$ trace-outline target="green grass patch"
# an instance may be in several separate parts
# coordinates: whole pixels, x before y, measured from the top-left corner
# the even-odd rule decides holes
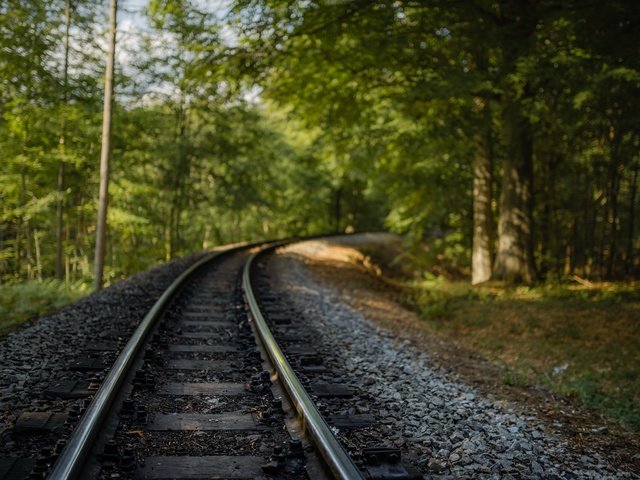
[[[90,290],[88,286],[82,283],[76,283],[68,285],[63,282],[52,280],[41,281],[32,281],[21,283],[0,285],[0,334],[4,334],[13,330],[23,323],[31,318],[59,308],[87,294]]]
[[[587,406],[619,419],[640,431],[640,291],[638,282],[597,283],[586,286],[573,282],[553,283],[532,287],[510,287],[496,283],[473,287],[464,281],[453,281],[433,277],[410,283],[411,296],[429,327],[455,342],[482,354],[505,365],[504,383],[511,385],[539,384],[577,399]]]

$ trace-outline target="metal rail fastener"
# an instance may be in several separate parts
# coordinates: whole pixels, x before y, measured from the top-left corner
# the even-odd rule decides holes
[[[250,269],[253,261],[260,252],[256,252],[250,257],[244,266],[242,284],[255,326],[264,347],[279,377],[303,422],[304,427],[310,435],[330,470],[337,479],[344,480],[364,479],[364,477],[335,436],[292,369],[284,354],[275,340],[259,308],[251,286]]]
[[[173,282],[156,302],[138,326],[127,343],[122,350],[89,406],[77,425],[67,443],[65,448],[56,461],[49,475],[48,480],[68,480],[77,478],[100,430],[114,400],[117,396],[121,386],[136,357],[166,306],[178,290],[192,274],[219,255],[230,250],[225,250],[211,253],[193,265],[183,273]]]

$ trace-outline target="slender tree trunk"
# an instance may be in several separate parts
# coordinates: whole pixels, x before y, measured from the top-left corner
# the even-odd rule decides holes
[[[185,92],[181,91],[180,96],[180,102],[176,112],[175,137],[175,141],[178,147],[176,158],[175,168],[170,173],[172,176],[171,180],[172,190],[171,194],[170,217],[168,235],[168,259],[173,258],[179,250],[181,243],[181,214],[184,209],[184,199],[186,198],[187,180],[190,174],[190,154],[187,148],[188,130],[188,111]]]
[[[609,254],[607,258],[606,269],[606,277],[611,278],[614,273],[615,262],[617,257],[618,223],[618,200],[620,184],[619,163],[619,156],[620,134],[613,126],[610,129],[610,155],[609,186],[609,200],[608,198],[609,210],[607,220],[609,231]]]
[[[630,194],[629,203],[629,221],[626,253],[625,272],[628,276],[633,270],[634,252],[634,244],[635,214],[635,207],[637,191],[637,182],[638,178],[639,162],[636,161],[633,168],[633,174]]]
[[[614,274],[615,265],[618,254],[618,225],[619,221],[618,214],[618,202],[620,183],[620,177],[616,167],[616,170],[611,179],[611,207],[609,219],[609,231],[610,245],[606,268],[606,274],[608,278],[612,278]]]
[[[576,242],[573,246],[575,262],[572,265],[571,272],[576,272],[577,267],[581,269],[580,274],[585,276],[586,265],[591,253],[591,224],[593,204],[592,206],[593,199],[590,187],[590,174],[584,171],[583,191],[581,192],[583,196],[579,199],[584,206],[582,210],[582,220],[578,230],[581,234],[577,236]]]
[[[69,36],[71,21],[71,0],[66,0],[65,11],[64,59],[63,86],[63,102],[62,125],[60,138],[59,142],[60,146],[61,159],[58,166],[58,171],[57,186],[58,196],[56,208],[56,249],[55,276],[57,280],[62,280],[64,275],[63,266],[63,219],[65,172],[65,163],[64,159],[66,144],[66,109],[68,102],[68,77],[69,55]]]
[[[571,238],[566,236],[566,225],[558,221],[556,214],[555,190],[556,166],[559,162],[552,152],[546,150],[545,159],[540,162],[540,173],[542,185],[539,189],[542,195],[540,201],[540,220],[537,229],[539,239],[536,252],[540,260],[539,267],[539,274],[545,275],[552,271],[557,272],[562,271],[566,260],[564,256],[567,250],[564,244],[563,237],[568,243]],[[561,238],[558,234],[558,229],[562,230]]]
[[[23,255],[22,240],[24,233],[25,225],[24,216],[24,212],[21,212],[18,216],[16,223],[15,239],[16,265],[16,273],[19,279],[22,274],[22,257]],[[19,206],[24,210],[26,194],[26,166],[22,166],[20,173],[20,191],[18,201]]]
[[[34,238],[35,260],[36,262],[36,276],[39,282],[43,280],[42,273],[41,253],[40,244],[40,234],[38,230],[34,230],[33,236]]]
[[[341,210],[342,200],[342,195],[343,191],[341,186],[336,188],[335,193],[333,209],[334,224],[334,228],[335,232],[340,232],[341,218],[342,214]]]
[[[478,143],[477,152],[472,161],[473,177],[473,229],[472,252],[472,284],[477,284],[489,280],[491,276],[493,231],[492,208],[491,204],[492,198],[492,168],[490,116],[484,120],[488,123],[487,132]]]
[[[67,284],[71,282],[70,273],[70,259],[67,253],[64,257],[64,280]],[[65,227],[65,240],[68,246],[70,245],[71,239],[71,230],[68,221]]]
[[[584,274],[587,276],[595,275],[597,266],[596,262],[597,258],[597,231],[598,211],[599,207],[597,202],[593,201],[594,196],[595,196],[593,188],[588,188],[588,194],[589,192],[590,215],[588,215],[588,223],[586,227],[587,247],[588,254],[585,259],[585,265]]]
[[[85,237],[85,227],[84,223],[85,217],[84,210],[85,198],[83,194],[81,194],[77,202],[78,208],[78,214],[76,224],[76,229],[74,242],[75,246],[74,251],[74,256],[73,267],[74,279],[77,279],[77,274],[80,269],[81,259],[84,254],[83,244]]]
[[[63,219],[63,204],[65,168],[65,161],[60,161],[58,165],[58,170],[57,187],[58,197],[56,207],[56,249],[55,272],[55,277],[58,281],[63,279],[63,232],[64,228]]]
[[[169,261],[171,258],[171,244],[172,230],[171,226],[172,222],[172,209],[170,209],[168,221],[165,222],[163,231],[164,235],[164,243],[165,257],[165,261]]]
[[[608,229],[607,230],[608,222],[608,218],[610,206],[608,201],[610,196],[608,194],[604,197],[608,199],[607,200],[606,204],[602,209],[602,214],[600,218],[599,230],[600,230],[599,246],[598,259],[598,271],[601,278],[606,276],[605,265],[606,253],[606,247],[607,243],[606,241]]]
[[[21,210],[16,221],[16,272],[19,279],[22,275],[22,259],[23,255],[22,246],[22,238],[24,238],[25,244],[25,254],[27,265],[27,269],[26,280],[30,279],[30,245],[29,222],[25,217],[26,195],[26,181],[28,170],[27,164],[23,163],[20,172],[20,190],[18,202]],[[22,151],[24,159],[28,159],[28,150],[30,135],[30,127],[29,120],[32,92],[32,70],[28,69],[25,85],[25,98],[26,102],[25,115],[25,122],[22,141]],[[36,25],[30,25],[33,29],[31,39],[29,62],[31,66],[36,64],[35,46],[36,30]]]
[[[176,234],[177,222],[176,218],[177,214],[176,212],[177,208],[176,204],[177,200],[176,196],[174,195],[173,205],[171,209],[170,220],[170,228],[169,232],[170,234],[169,255],[169,259],[173,259],[175,255],[176,245]]]
[[[498,231],[498,249],[493,269],[493,278],[513,282],[533,283],[537,276],[533,256],[533,219],[532,215],[533,197],[533,173],[532,140],[529,121],[524,116],[517,101],[510,101],[505,108],[505,136],[507,156],[503,172]]]
[[[188,180],[190,176],[191,166],[191,155],[188,146],[188,138],[190,133],[188,127],[188,111],[185,107],[183,111],[183,116],[180,137],[179,168],[177,191],[175,230],[176,235],[175,242],[174,253],[179,252],[182,245],[182,235],[181,216],[186,207],[187,191]]]
[[[26,207],[27,175],[28,171],[27,166],[23,166],[21,170],[20,183],[20,193],[19,202],[22,209],[21,218],[17,239],[18,247],[24,240],[24,257],[26,264],[25,280],[29,280],[33,279],[33,255],[31,241],[31,228],[29,219],[25,215],[24,211]],[[20,257],[20,246],[18,248],[18,253]],[[21,275],[20,268],[17,273]],[[19,268],[22,265],[18,264]]]
[[[109,169],[109,163],[111,151],[111,138],[113,81],[116,39],[116,24],[117,0],[110,0],[109,41],[109,50],[107,56],[105,79],[104,110],[103,117],[102,142],[100,165],[100,181],[98,214],[96,232],[96,243],[94,267],[94,287],[97,291],[102,288],[103,282],[104,261],[106,250],[106,240],[108,197]]]
[[[568,230],[572,233],[564,244],[564,256],[562,268],[563,275],[569,275],[573,270],[575,263],[575,246],[577,242],[577,224],[576,220],[572,220],[568,226]]]
[[[211,226],[208,223],[205,227],[205,231],[203,237],[202,245],[202,249],[205,250],[209,249],[210,243]]]

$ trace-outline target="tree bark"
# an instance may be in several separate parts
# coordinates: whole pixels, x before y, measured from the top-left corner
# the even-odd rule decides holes
[[[522,100],[530,96],[527,84],[522,90],[513,85],[510,75],[518,73],[518,61],[529,54],[533,37],[537,26],[536,2],[519,2],[507,0],[499,2],[500,8],[503,83],[502,108],[504,137],[506,156],[501,185],[500,208],[498,227],[498,247],[493,269],[492,278],[513,283],[533,283],[537,277],[533,253],[533,143],[530,123],[522,108]]]
[[[533,173],[532,139],[529,121],[524,116],[517,101],[511,101],[506,105],[504,116],[506,150],[507,156],[503,172],[498,229],[498,249],[493,269],[493,278],[515,283],[533,283],[537,276],[533,256],[533,219],[532,215],[533,197],[532,193]]]
[[[473,229],[472,252],[472,285],[484,282],[491,278],[493,232],[492,209],[491,203],[492,199],[492,162],[490,145],[491,139],[490,127],[488,133],[480,142],[477,152],[472,161],[473,177]]]
[[[40,234],[38,230],[34,230],[33,235],[34,239],[35,259],[36,275],[37,279],[41,282],[43,280],[42,273],[41,253],[40,246]]]
[[[334,230],[336,233],[340,233],[340,227],[342,219],[342,208],[341,210],[342,202],[342,195],[343,191],[342,186],[338,186],[335,190],[334,200],[333,205],[333,210]]]
[[[606,220],[609,228],[609,249],[606,266],[606,274],[607,278],[612,278],[614,274],[614,269],[618,252],[618,200],[620,185],[620,176],[619,172],[620,162],[619,158],[620,132],[611,125],[609,134],[610,146],[609,184],[608,213]]]
[[[58,196],[56,207],[56,248],[55,271],[55,278],[58,280],[62,280],[64,275],[63,268],[63,232],[64,228],[63,217],[63,205],[65,166],[65,161],[60,161],[58,165],[57,190]],[[64,140],[62,136],[60,140]]]
[[[634,251],[634,245],[635,213],[635,207],[637,191],[637,182],[638,178],[639,162],[636,161],[633,168],[633,174],[630,194],[629,203],[629,221],[627,243],[627,249],[625,267],[625,272],[627,275],[631,273],[633,269]]]
[[[111,138],[113,82],[116,39],[116,26],[117,0],[110,0],[109,41],[109,50],[107,56],[105,79],[105,88],[101,154],[100,165],[100,177],[99,200],[96,234],[96,243],[94,267],[94,287],[97,291],[102,288],[103,282],[104,261],[106,250],[106,238],[108,199],[109,165],[111,150]]]
[[[171,188],[169,214],[169,223],[167,233],[167,244],[165,248],[167,260],[175,257],[180,250],[182,241],[181,215],[185,208],[185,200],[188,194],[187,190],[191,167],[191,156],[188,143],[190,134],[189,125],[189,109],[187,103],[187,92],[181,89],[179,103],[176,108],[175,135],[175,142],[177,147],[175,163],[169,173],[171,175],[170,182]]]

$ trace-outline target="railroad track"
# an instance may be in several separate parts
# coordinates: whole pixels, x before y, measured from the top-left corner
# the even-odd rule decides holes
[[[327,382],[321,354],[310,350],[308,334],[296,327],[295,313],[270,291],[262,257],[270,255],[279,243],[261,247],[237,247],[208,256],[186,271],[168,289],[146,315],[103,378],[95,376],[85,390],[92,399],[80,408],[73,401],[67,414],[48,412],[29,413],[20,423],[38,431],[38,424],[62,423],[62,427],[48,431],[48,439],[62,438],[50,450],[44,449],[37,458],[5,460],[0,465],[0,478],[86,478],[290,478],[393,479],[410,478],[400,461],[399,451],[375,446],[354,453],[352,442],[348,453],[334,433],[364,426],[371,419],[326,410],[327,401],[351,396],[347,386]],[[309,381],[314,373],[323,374],[323,383]],[[315,403],[321,398],[324,402],[322,414]]]

